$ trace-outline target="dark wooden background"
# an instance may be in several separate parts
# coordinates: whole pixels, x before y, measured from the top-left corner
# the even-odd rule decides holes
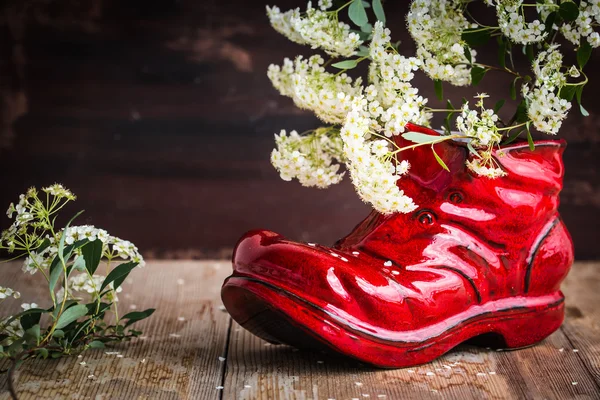
[[[262,1],[134,0],[93,0],[85,1],[18,0],[1,2],[0,33],[0,203],[4,207],[28,187],[62,182],[78,194],[79,200],[71,210],[86,209],[80,222],[91,223],[138,244],[147,257],[226,257],[239,236],[248,229],[260,227],[273,229],[295,239],[332,243],[367,215],[369,209],[358,200],[349,181],[328,190],[307,189],[281,180],[268,161],[274,134],[282,128],[304,130],[319,123],[310,114],[297,110],[289,99],[282,98],[271,87],[265,73],[268,65],[308,50],[287,41],[270,29]],[[598,102],[600,57],[596,53],[587,69],[593,81],[584,94],[585,105],[592,115],[586,119],[573,110],[561,134],[570,142],[564,158],[567,169],[561,212],[574,238],[577,259],[600,259],[597,230],[600,219],[600,186],[598,176],[600,109]],[[405,1],[387,1],[388,21],[403,50],[410,54],[414,47],[404,28]],[[509,76],[487,75],[478,91],[508,97]],[[433,98],[433,84],[418,76],[417,85],[425,95]],[[305,5],[303,0],[276,0],[282,9]],[[495,48],[481,50],[483,58],[495,59]],[[476,92],[457,90],[454,97],[471,96]],[[1,217],[0,228],[6,228],[8,220]]]

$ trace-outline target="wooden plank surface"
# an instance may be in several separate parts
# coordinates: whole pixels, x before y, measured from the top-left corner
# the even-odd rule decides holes
[[[21,399],[215,399],[218,394],[217,386],[221,384],[224,365],[219,359],[225,351],[230,319],[226,313],[219,308],[220,283],[230,271],[230,264],[222,262],[151,262],[145,268],[135,270],[124,284],[124,291],[120,295],[121,310],[157,308],[153,316],[138,325],[145,334],[138,340],[109,349],[89,351],[80,358],[74,357],[56,361],[40,360],[25,363],[16,374],[16,387]],[[12,287],[22,293],[21,301],[35,301],[36,290],[32,290],[32,283],[41,288],[40,276],[17,273],[17,265],[2,265],[4,280],[1,285]],[[1,376],[0,387],[6,388],[5,375]],[[3,390],[0,399],[9,399],[8,393]],[[121,354],[105,354],[116,351]],[[15,275],[19,281],[14,282]]]
[[[540,344],[531,348],[507,352],[464,345],[432,363],[419,367],[394,370],[379,370],[353,361],[315,352],[300,352],[286,346],[273,346],[253,336],[235,324],[221,308],[219,293],[221,283],[231,270],[227,261],[173,262],[150,262],[146,268],[136,271],[126,283],[120,299],[122,309],[156,307],[158,311],[140,326],[145,338],[112,349],[85,353],[82,358],[71,358],[58,361],[33,360],[21,367],[16,377],[18,391],[22,399],[270,399],[498,399],[600,399],[599,373],[600,347],[600,313],[596,308],[599,303],[600,263],[583,263],[576,265],[563,286],[567,301],[567,319],[562,328]],[[18,264],[3,265],[4,286],[13,286],[22,292],[22,301],[35,301],[40,292],[33,284],[40,277],[17,274]],[[19,303],[14,303],[2,313],[14,311]],[[8,399],[8,393],[2,392],[0,399]],[[119,351],[121,357],[105,352]],[[7,387],[3,376],[0,387]]]

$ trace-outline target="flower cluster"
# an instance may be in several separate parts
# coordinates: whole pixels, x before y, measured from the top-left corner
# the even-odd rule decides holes
[[[491,109],[485,109],[483,99],[487,97],[487,94],[480,94],[476,96],[479,100],[475,105],[481,110],[470,110],[468,102],[464,102],[461,113],[456,120],[456,125],[459,132],[468,137],[473,138],[474,145],[479,146],[491,147],[498,144],[502,137],[497,127],[498,115]]]
[[[57,357],[86,349],[92,345],[96,347],[103,346],[104,342],[117,341],[138,335],[138,331],[126,331],[127,326],[150,315],[154,310],[147,310],[139,314],[125,316],[129,321],[124,325],[120,325],[116,304],[118,300],[116,294],[122,290],[120,285],[135,266],[144,266],[144,260],[135,245],[128,241],[109,235],[106,231],[90,225],[68,226],[59,230],[55,225],[57,214],[69,201],[75,200],[74,194],[58,183],[39,192],[33,187],[21,196],[17,204],[11,204],[6,215],[13,220],[12,225],[0,236],[0,249],[26,256],[22,271],[33,274],[39,271],[48,284],[50,306],[39,307],[36,303],[25,303],[21,306],[24,311],[0,322],[0,347],[16,342],[19,346],[0,352],[0,357],[16,358],[18,351],[26,351],[25,357],[34,356],[48,357],[51,353]],[[0,303],[10,297],[19,298],[21,294],[9,288],[0,287]],[[109,325],[104,322],[105,313],[110,307],[114,307],[115,325]],[[45,313],[53,313],[53,317],[47,319],[50,325],[44,329],[38,322]],[[106,260],[106,276],[96,273],[102,259]],[[122,259],[127,261],[111,270],[111,262],[115,259]],[[68,343],[62,341],[69,329],[73,329]],[[86,304],[78,304],[80,300],[85,300]],[[61,334],[55,335],[58,328]],[[23,318],[25,312],[29,318]],[[32,338],[31,333],[38,335]]]
[[[471,81],[470,64],[475,61],[476,52],[470,48],[471,60],[470,62],[465,53],[466,44],[461,38],[462,32],[472,26],[463,14],[460,5],[460,1],[452,0],[414,0],[411,4],[410,10],[407,16],[408,29],[417,46],[417,56],[421,61],[423,70],[433,79],[446,81],[458,86],[468,85]]]
[[[323,66],[324,61],[322,57],[317,54],[308,59],[298,56],[294,62],[288,59],[284,60],[283,66],[271,65],[268,70],[268,75],[273,85],[282,95],[290,97],[299,108],[313,111],[319,118],[328,123],[338,124],[342,123],[349,110],[352,99],[362,92],[362,80],[359,78],[354,81],[346,74],[334,74],[326,72]]]
[[[0,320],[0,333],[4,338],[0,343],[3,346],[9,346],[24,336],[24,331],[19,319],[13,319],[10,316]]]
[[[12,297],[16,299],[20,298],[20,293],[10,288],[0,286],[0,300],[7,299],[5,298]]]
[[[339,161],[343,160],[342,142],[338,132],[329,130],[324,127],[302,136],[295,131],[290,132],[289,137],[284,129],[279,135],[275,135],[276,148],[271,155],[271,162],[280,174],[282,179],[288,181],[296,177],[301,184],[308,187],[315,186],[319,188],[324,188],[341,181],[344,174],[338,172],[340,167]]]
[[[70,299],[79,298],[76,293],[86,293],[90,295],[98,295],[102,284],[105,278],[105,276],[95,274],[91,276],[88,274],[83,273],[81,274],[69,277],[66,287],[68,294],[67,298],[72,298]],[[118,287],[116,290],[112,290],[108,292],[106,297],[108,301],[115,302],[119,300],[116,294],[122,292],[122,287]],[[65,294],[65,287],[62,287],[56,294],[56,298],[63,298]],[[112,283],[108,286],[113,289]]]
[[[395,165],[390,162],[393,153],[388,148],[393,142],[385,139],[385,143],[379,140],[369,143],[366,139],[370,136],[369,129],[372,124],[366,99],[358,98],[353,102],[352,110],[348,115],[341,131],[341,136],[344,142],[344,151],[348,160],[347,165],[354,185],[361,199],[370,204],[381,213],[388,214],[397,212],[406,213],[413,211],[417,207],[411,198],[404,193],[397,185],[397,180],[408,171],[409,165],[407,161],[403,161]]]
[[[320,48],[333,57],[341,56],[348,57],[354,55],[357,49],[363,42],[358,34],[352,31],[348,24],[338,21],[337,12],[326,11],[331,5],[332,1],[319,1],[321,10],[313,8],[309,1],[306,13],[302,14],[298,8],[283,12],[277,7],[267,7],[267,14],[274,29],[295,43],[308,45],[315,49]]]
[[[381,22],[377,22],[374,27],[372,40],[369,51],[372,60],[369,72],[369,79],[372,84],[364,90],[365,97],[368,102],[368,108],[373,130],[382,131],[387,138],[404,132],[404,127],[409,122],[428,125],[431,114],[423,111],[423,107],[427,102],[410,83],[414,77],[414,73],[422,64],[417,58],[400,56],[390,45],[390,31]]]
[[[509,38],[515,43],[524,44],[536,43],[544,40],[548,33],[546,32],[544,23],[537,19],[527,23],[523,14],[523,0],[512,0],[508,1],[500,0],[495,0],[499,26],[503,34]]]
[[[71,226],[60,233],[59,240],[61,235],[65,234],[65,244],[72,245],[76,242],[83,240],[92,242],[97,239],[103,244],[102,257],[110,260],[118,257],[122,259],[128,259],[139,264],[140,268],[144,266],[145,262],[137,247],[130,242],[110,235],[105,230],[96,228],[90,225],[85,225],[81,226]],[[36,273],[39,269],[46,270],[49,268],[52,261],[58,252],[58,246],[56,238],[46,235],[49,245],[40,251],[30,250],[28,257],[24,258],[23,271],[32,274]]]
[[[558,96],[559,91],[566,83],[566,74],[561,71],[563,64],[563,58],[557,46],[553,46],[546,51],[540,52],[533,64],[533,68],[536,78],[532,87],[525,85],[522,88],[522,95],[529,102],[528,115],[533,124],[539,131],[551,134],[556,134],[560,128],[571,106],[570,102]]]

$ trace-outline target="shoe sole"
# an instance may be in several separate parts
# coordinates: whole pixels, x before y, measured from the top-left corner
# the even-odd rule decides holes
[[[336,310],[321,308],[298,296],[275,286],[252,278],[242,277],[229,277],[222,287],[222,301],[233,319],[250,332],[271,343],[286,344],[299,348],[307,349],[329,350],[381,368],[401,368],[427,363],[439,357],[465,341],[488,334],[501,338],[508,350],[531,346],[541,341],[560,327],[564,318],[564,297],[561,292],[539,297],[512,297],[470,307],[467,311],[425,328],[406,332],[396,332],[366,325],[340,317]]]

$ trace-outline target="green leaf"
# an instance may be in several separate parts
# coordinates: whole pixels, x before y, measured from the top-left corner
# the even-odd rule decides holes
[[[71,268],[81,272],[82,272],[86,270],[86,262],[83,256],[81,255],[80,255],[75,258],[75,259]]]
[[[498,113],[500,109],[504,106],[506,100],[502,99],[497,102],[496,103],[493,109],[494,111],[494,113]]]
[[[59,329],[56,329],[52,334],[53,337],[58,338],[63,338],[64,336],[64,331]]]
[[[443,85],[441,80],[434,80],[434,87],[435,93],[437,98],[441,101],[443,100]]]
[[[470,139],[468,142],[467,140],[467,147],[470,153],[474,155],[475,157],[480,158],[481,158],[481,156],[474,148]]]
[[[576,93],[578,86],[568,85],[561,87],[559,94],[560,97],[568,101],[572,101]]]
[[[37,324],[31,327],[25,331],[24,337],[28,342],[33,344],[37,344],[40,337],[40,326],[41,325]]]
[[[368,57],[370,54],[370,49],[365,46],[363,46],[361,45],[356,53],[357,56],[364,57]]]
[[[535,149],[535,145],[530,131],[530,123],[528,123],[526,124],[527,130],[527,140],[529,145],[529,149],[532,151],[536,150]]]
[[[523,129],[521,129],[519,130],[511,136],[505,141],[502,143],[505,145],[509,144],[515,141],[519,135],[523,132]]]
[[[129,274],[138,264],[137,262],[129,262],[127,263],[121,264],[115,268],[108,274],[103,283],[100,289],[100,293],[105,288],[113,281],[113,290],[115,290],[119,287]]]
[[[36,350],[40,356],[41,356],[45,359],[47,359],[49,354],[49,353],[47,349],[42,347],[43,348],[39,348]]]
[[[514,117],[516,122],[521,123],[528,121],[527,105],[525,100],[522,100],[517,107],[517,109]]]
[[[429,143],[437,141],[439,141],[440,137],[440,136],[431,135],[425,134],[419,132],[415,132],[409,131],[411,132],[406,132],[401,135],[403,138],[407,140],[418,144]]]
[[[560,4],[559,11],[560,16],[566,21],[570,22],[571,21],[575,21],[579,15],[579,8],[574,2],[570,1],[565,1]]]
[[[381,1],[382,0],[372,0],[372,3],[373,11],[378,21],[380,21],[384,24],[386,23],[386,19],[383,7]]]
[[[84,304],[79,304],[65,310],[60,316],[56,324],[56,329],[60,329],[66,326],[87,314],[87,308]]]
[[[361,31],[361,32],[369,34],[373,32],[373,25],[369,24],[371,23],[366,23],[366,24],[360,27]]]
[[[472,55],[471,53],[470,48],[468,45],[464,45],[466,46],[463,46],[465,56],[470,64],[472,63]]]
[[[96,340],[93,341],[88,344],[89,348],[96,348],[94,349],[104,348],[105,346],[105,344],[103,342]]]
[[[348,15],[351,21],[356,25],[360,27],[368,23],[368,18],[363,4],[361,0],[354,0],[349,7],[348,11]]]
[[[49,247],[51,243],[50,244],[50,240],[46,238],[40,245],[36,250],[35,248],[36,253],[41,253]]]
[[[351,69],[355,68],[358,64],[356,60],[346,60],[332,64],[332,67],[340,69]]]
[[[545,30],[546,32],[550,32],[554,29],[553,27],[557,19],[558,15],[556,11],[552,11],[554,12],[549,13],[547,19],[546,17],[545,26]]]
[[[32,327],[40,322],[41,316],[42,314],[48,311],[43,309],[38,308],[34,308],[24,311],[26,312],[21,313],[20,317],[20,321],[23,329],[26,330]]]
[[[480,28],[473,29],[468,29],[463,31],[461,35],[461,39],[465,41],[469,46],[473,47],[485,44],[489,41],[491,35],[489,30],[480,30]]]
[[[517,96],[516,91],[516,84],[519,78],[520,77],[516,77],[512,82],[510,88],[510,96],[512,100],[516,100]]]
[[[85,266],[88,271],[92,276],[94,274],[101,260],[102,256],[103,243],[98,238],[96,240],[85,245],[82,249],[82,254],[85,260]]]
[[[485,75],[487,71],[485,68],[477,67],[479,66],[473,66],[471,70],[471,74],[472,84],[476,86],[477,85],[478,85]]]
[[[136,322],[144,319],[150,316],[154,313],[155,309],[146,309],[148,310],[131,312],[122,317],[122,319],[126,319],[130,320],[125,324],[125,328],[132,324]]]
[[[577,101],[579,105],[581,114],[586,117],[589,116],[589,112],[582,106],[581,99],[584,86],[582,85],[581,85],[577,87],[576,94]]]
[[[499,40],[500,40],[499,44],[498,55],[498,60],[500,67],[504,69],[506,66],[506,51],[507,47],[506,42],[502,41],[501,36],[498,36]]]
[[[431,148],[434,156],[436,160],[440,165],[444,169],[449,172],[450,172],[449,168],[447,166],[441,158],[439,157],[434,148],[434,145],[432,145]]]
[[[581,43],[578,50],[576,54],[579,67],[582,70],[589,60],[592,52],[592,47],[588,41],[582,38]]]
[[[525,53],[527,57],[530,62],[533,62],[534,58],[534,48],[532,44],[529,44],[525,46]]]

